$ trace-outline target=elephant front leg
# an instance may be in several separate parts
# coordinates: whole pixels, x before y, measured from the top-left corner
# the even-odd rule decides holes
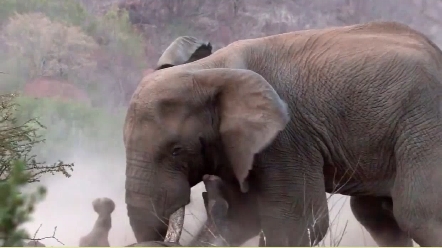
[[[265,178],[266,182],[274,183],[261,188],[259,201],[261,225],[260,246],[313,246],[320,242],[326,234],[329,226],[329,222],[328,209],[323,177],[322,173],[309,171],[306,175],[304,173],[288,178],[289,174],[278,176],[281,178]],[[267,177],[272,175],[272,173],[267,173]]]

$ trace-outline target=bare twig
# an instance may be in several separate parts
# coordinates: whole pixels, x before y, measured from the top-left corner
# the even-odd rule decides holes
[[[33,241],[39,241],[47,239],[51,239],[55,240],[59,243],[63,245],[65,245],[64,243],[60,241],[57,237],[55,237],[57,229],[57,226],[55,226],[53,232],[51,236],[48,236],[40,238],[36,238],[36,236],[40,229],[42,225],[41,223],[39,227],[34,234],[33,238],[29,239],[26,240]]]
[[[39,231],[42,226],[42,224],[40,224],[40,225],[34,234],[33,239],[36,239],[36,235],[37,235]]]

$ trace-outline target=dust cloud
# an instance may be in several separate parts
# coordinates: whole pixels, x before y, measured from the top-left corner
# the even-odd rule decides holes
[[[57,228],[55,237],[67,246],[78,246],[80,237],[84,236],[90,232],[98,215],[94,211],[92,207],[92,202],[95,198],[102,197],[107,197],[113,200],[116,204],[116,208],[112,215],[112,228],[109,235],[109,241],[112,246],[124,246],[135,242],[129,223],[124,202],[125,165],[124,158],[96,158],[92,156],[85,156],[78,155],[64,161],[74,162],[75,166],[71,178],[66,178],[60,175],[50,175],[42,180],[48,191],[45,200],[38,204],[34,213],[32,221],[25,227],[32,236],[42,223],[42,225],[36,236],[38,238],[52,236],[55,225]],[[53,239],[46,239],[42,241],[46,246],[59,246],[62,245]]]
[[[78,154],[67,160],[76,163],[71,178],[65,178],[60,175],[49,175],[41,181],[49,189],[45,200],[37,205],[32,221],[25,226],[29,233],[33,235],[41,224],[41,227],[36,235],[37,238],[53,236],[54,227],[58,227],[54,236],[66,246],[78,246],[79,238],[89,233],[97,217],[92,207],[92,201],[98,197],[108,197],[114,200],[116,204],[116,208],[112,215],[113,226],[110,232],[109,241],[112,246],[124,246],[134,243],[135,239],[129,224],[124,199],[125,165],[123,155],[119,158],[111,157],[99,158],[90,155]],[[331,227],[327,236],[320,246],[336,246],[339,239],[343,236],[339,246],[376,246],[371,237],[354,218],[349,207],[349,198],[339,195],[331,196],[329,203]],[[201,193],[204,189],[204,184],[200,183],[192,189],[191,202],[186,208],[186,213],[184,229],[180,242],[183,245],[187,245],[206,219]],[[42,241],[46,246],[61,246],[55,239],[46,239]],[[259,238],[255,237],[246,242],[243,246],[256,246]]]

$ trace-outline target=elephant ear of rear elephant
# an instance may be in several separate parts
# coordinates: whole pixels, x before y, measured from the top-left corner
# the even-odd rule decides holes
[[[157,63],[157,70],[192,62],[203,58],[208,56],[212,54],[212,45],[208,42],[203,41],[194,37],[188,36],[181,36],[176,39],[168,46],[159,59]]]

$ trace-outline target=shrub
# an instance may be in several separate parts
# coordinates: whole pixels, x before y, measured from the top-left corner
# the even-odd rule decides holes
[[[39,122],[34,119],[29,119],[25,121],[19,122],[16,117],[17,111],[17,106],[14,100],[16,95],[1,95],[0,98],[0,245],[5,246],[23,246],[23,239],[29,239],[29,235],[21,226],[26,222],[30,220],[30,215],[34,210],[35,204],[45,196],[46,188],[39,186],[34,193],[25,192],[23,187],[30,183],[39,181],[42,174],[51,173],[61,173],[70,178],[69,171],[72,171],[73,164],[65,164],[61,161],[52,165],[48,165],[36,161],[35,156],[31,155],[31,150],[37,145],[44,141],[38,133],[45,128]]]
[[[30,181],[33,176],[25,171],[28,166],[22,161],[13,161],[8,165],[11,169],[9,178],[5,180],[0,180],[0,245],[8,247],[15,246],[23,246],[23,239],[30,239],[29,234],[23,229],[20,226],[30,220],[30,215],[34,210],[35,204],[43,199],[46,193],[46,188],[41,186],[37,188],[36,192],[32,193],[24,193],[19,190]]]
[[[13,27],[13,21],[18,29],[10,29],[5,35],[11,38],[8,49],[0,50],[0,56],[7,59],[0,61],[0,71],[6,73],[0,75],[3,81],[0,87],[0,91],[7,92],[14,92],[21,89],[33,75],[52,75],[62,70],[62,75],[71,83],[88,93],[94,106],[110,108],[126,104],[141,78],[141,71],[146,67],[143,37],[134,30],[130,23],[127,11],[118,11],[114,7],[103,16],[98,16],[88,13],[77,0],[65,0],[61,1],[45,0],[4,0],[0,9],[0,22],[4,22],[5,30],[7,26]],[[17,41],[16,37],[21,37],[18,44],[26,48],[33,46],[24,56],[16,56],[14,41]],[[57,35],[64,32],[70,32],[75,39],[63,45],[64,38]],[[74,45],[80,52],[73,51],[70,45]],[[16,25],[16,19],[21,19],[20,26]],[[29,19],[38,18],[35,22]],[[55,36],[55,40],[49,37]],[[57,60],[61,57],[61,61]]]
[[[136,33],[130,22],[128,12],[126,11],[119,11],[117,7],[114,6],[107,11],[104,15],[97,18],[96,26],[89,31],[93,34],[92,35],[100,37],[102,45],[106,46],[109,52],[117,53],[128,57],[133,58],[134,66],[140,67],[137,69],[144,69],[142,66],[145,59],[142,52],[143,46],[143,37],[139,34]]]
[[[144,42],[143,37],[134,30],[129,20],[129,16],[127,11],[119,11],[115,6],[107,11],[105,15],[98,17],[89,30],[90,34],[98,40],[101,48],[102,52],[97,58],[99,62],[99,66],[92,79],[95,83],[89,85],[94,88],[88,88],[88,92],[95,101],[95,105],[104,107],[113,106],[121,107],[126,104],[141,79],[142,72],[146,67],[146,60],[144,50]]]
[[[2,24],[8,20],[12,16],[16,14],[16,13],[21,14],[32,12],[39,12],[44,14],[52,20],[59,21],[63,21],[69,24],[79,26],[86,27],[88,23],[89,15],[79,2],[75,0],[65,0],[61,1],[47,0],[28,0],[24,1],[20,0],[1,0],[0,17],[0,24]]]
[[[74,75],[83,74],[88,71],[94,70],[96,64],[91,55],[98,47],[93,38],[85,34],[80,27],[68,25],[60,22],[52,21],[46,16],[40,13],[26,13],[24,14],[17,14],[11,18],[2,31],[2,36],[3,42],[7,45],[9,54],[15,54],[14,59],[19,59],[27,69],[27,78],[35,78],[38,76],[54,76],[69,77],[69,75]]]
[[[34,147],[42,144],[45,141],[39,133],[46,128],[34,118],[30,118],[20,121],[20,123],[16,117],[17,113],[17,105],[13,101],[14,95],[4,95],[0,97],[0,180],[4,180],[10,178],[11,168],[12,161],[21,160],[27,165],[25,169],[29,174],[29,178],[28,182],[38,182],[42,174],[49,173],[61,173],[68,177],[70,177],[69,171],[72,171],[73,164],[66,164],[59,160],[57,163],[48,165],[43,162],[37,161],[35,155],[31,153]]]

